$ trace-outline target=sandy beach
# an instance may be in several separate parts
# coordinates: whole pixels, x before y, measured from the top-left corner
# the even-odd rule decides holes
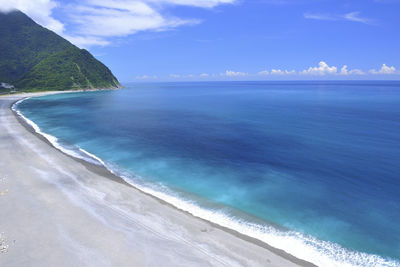
[[[89,164],[67,156],[55,148],[20,122],[10,108],[15,101],[34,94],[0,96],[0,234],[0,266],[311,266],[311,264],[293,257],[284,252],[192,216],[169,205],[128,185],[102,167]]]

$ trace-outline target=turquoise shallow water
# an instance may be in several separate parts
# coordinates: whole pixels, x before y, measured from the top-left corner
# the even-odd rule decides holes
[[[212,82],[206,83],[179,83],[133,84],[122,90],[81,93],[72,93],[33,98],[19,104],[18,108],[24,116],[33,121],[42,131],[58,138],[58,144],[73,150],[79,147],[101,158],[108,166],[136,184],[190,212],[260,239],[307,260],[327,266],[348,264],[370,266],[399,266],[400,248],[400,82]],[[283,240],[291,240],[289,245]]]

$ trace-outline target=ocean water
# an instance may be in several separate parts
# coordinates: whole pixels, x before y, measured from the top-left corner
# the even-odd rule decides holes
[[[203,82],[199,83],[175,83],[129,84],[124,90],[62,94],[31,98],[18,104],[17,109],[34,126],[64,152],[104,165],[137,187],[195,215],[259,239],[301,258],[323,266],[400,266],[400,82]]]

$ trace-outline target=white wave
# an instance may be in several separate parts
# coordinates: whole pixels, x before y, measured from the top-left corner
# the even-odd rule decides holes
[[[153,185],[142,185],[138,183],[134,183],[132,178],[122,177],[123,179],[145,193],[152,195],[169,203],[177,208],[187,212],[194,216],[211,222],[264,242],[271,246],[282,250],[296,257],[313,263],[319,266],[343,266],[347,267],[354,266],[400,266],[400,263],[393,260],[385,259],[377,255],[351,251],[333,243],[319,240],[313,237],[304,235],[294,231],[282,231],[268,225],[261,225],[249,222],[242,219],[227,214],[222,211],[206,209],[191,200],[181,198],[171,191],[164,187],[156,187]]]
[[[27,118],[17,109],[17,105],[27,99],[23,99],[13,104],[12,109],[31,126],[38,133],[44,137],[55,147],[66,154],[89,162],[102,165],[112,173],[122,178],[122,179],[136,188],[144,192],[168,203],[179,209],[189,213],[196,217],[203,219],[266,243],[271,246],[284,251],[300,259],[306,260],[319,266],[336,267],[370,266],[393,267],[400,267],[400,262],[376,255],[353,251],[344,248],[337,244],[316,239],[316,238],[293,231],[287,231],[279,230],[269,225],[262,225],[249,222],[237,217],[227,214],[220,210],[213,210],[204,208],[200,205],[192,200],[183,198],[170,190],[166,187],[154,184],[147,183],[139,177],[134,177],[122,171],[118,170],[118,167],[106,163],[101,159],[93,154],[79,147],[74,150],[66,148],[60,145],[57,138],[41,131],[39,127],[33,122]],[[77,154],[76,150],[82,152]],[[82,153],[86,155],[87,157],[83,156]]]
[[[90,157],[94,159],[99,162],[99,163],[105,167],[106,167],[106,166],[105,162],[98,157],[91,153],[81,148],[79,148],[79,152],[80,151]]]
[[[31,120],[25,117],[17,108],[18,105],[22,102],[30,98],[31,97],[28,97],[20,100],[13,104],[12,109],[12,110],[16,112],[18,116],[22,118],[25,122],[33,128],[36,133],[41,135],[42,136],[51,143],[54,147],[68,155],[77,158],[81,159],[93,164],[100,165],[104,165],[104,162],[103,162],[98,158],[82,149],[74,147],[73,149],[68,148],[65,146],[61,145],[57,137],[53,136],[42,131],[41,131],[40,127]],[[84,154],[88,155],[90,157],[85,157]],[[78,152],[83,152],[83,155],[82,153]]]

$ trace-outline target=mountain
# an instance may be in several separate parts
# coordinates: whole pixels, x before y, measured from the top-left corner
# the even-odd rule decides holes
[[[12,85],[18,90],[30,91],[53,90],[83,89],[96,88],[115,88],[120,87],[118,80],[106,66],[91,55],[87,50],[79,48],[55,33],[39,25],[22,12],[17,11],[6,13],[0,13],[0,83],[6,83]],[[0,90],[9,90],[1,86]]]

